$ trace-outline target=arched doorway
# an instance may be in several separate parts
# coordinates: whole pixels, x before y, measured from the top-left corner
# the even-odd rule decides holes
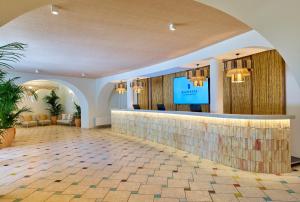
[[[57,79],[51,79],[47,78],[43,79],[39,79],[22,77],[16,82],[21,85],[28,84],[36,82],[37,84],[42,82],[52,84],[55,88],[55,84],[57,88],[61,88],[61,92],[59,92],[60,96],[64,94],[64,98],[68,97],[67,98],[67,100],[64,100],[66,106],[68,107],[64,108],[65,112],[71,113],[73,112],[74,114],[74,102],[80,105],[81,109],[81,127],[83,128],[87,128],[89,127],[89,123],[88,102],[84,94],[76,87],[70,83],[63,80]],[[39,112],[45,112],[42,106],[42,101],[40,100],[36,104],[39,104],[37,109],[35,109]],[[41,96],[43,96],[51,91],[47,90],[40,90]],[[29,101],[31,100],[27,100],[27,105]]]

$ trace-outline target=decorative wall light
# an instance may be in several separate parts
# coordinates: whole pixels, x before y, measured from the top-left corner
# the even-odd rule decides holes
[[[209,72],[208,67],[199,67],[199,64],[196,65],[198,66],[194,69],[192,69],[187,71],[187,79],[191,81],[192,82],[194,86],[199,87],[203,87],[205,80],[206,82],[209,75],[208,70]]]
[[[238,59],[239,53],[236,54],[237,58],[237,59],[229,61],[224,62],[224,68],[226,75],[226,77],[230,77],[232,83],[240,83],[245,82],[245,79],[246,77],[251,75],[252,66],[251,63],[252,63],[250,59]]]
[[[141,80],[137,78],[136,80],[132,81],[130,85],[134,92],[138,94],[141,93],[141,92],[144,88],[144,84]]]
[[[117,83],[115,87],[115,89],[118,94],[122,94],[126,93],[127,89],[127,83],[122,81],[118,83]]]

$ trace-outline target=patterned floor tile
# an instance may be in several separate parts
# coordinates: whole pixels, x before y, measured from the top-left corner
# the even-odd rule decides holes
[[[64,126],[44,126],[46,127],[22,128],[17,128],[17,135],[13,146],[0,150],[0,202],[15,201],[69,201],[73,202],[120,201],[140,201],[169,202],[202,201],[234,201],[248,202],[265,201],[300,201],[300,167],[291,173],[279,175],[266,174],[246,172],[221,165],[173,148],[132,137],[125,137],[114,133],[109,129],[82,129]]]

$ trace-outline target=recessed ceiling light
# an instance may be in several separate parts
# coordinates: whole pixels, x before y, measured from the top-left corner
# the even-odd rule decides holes
[[[51,13],[54,15],[59,15],[59,11],[58,7],[52,4],[51,7]]]
[[[168,26],[170,31],[175,31],[176,29],[176,27],[174,23],[170,23]]]
[[[85,73],[81,73],[81,76],[84,77],[87,75]]]
[[[37,68],[35,71],[36,74],[39,74],[39,70]]]

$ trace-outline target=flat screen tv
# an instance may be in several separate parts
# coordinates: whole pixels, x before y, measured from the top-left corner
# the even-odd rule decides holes
[[[174,78],[173,87],[173,98],[174,104],[209,104],[209,80],[205,82],[203,87],[196,87],[185,77],[176,77],[178,78]]]

